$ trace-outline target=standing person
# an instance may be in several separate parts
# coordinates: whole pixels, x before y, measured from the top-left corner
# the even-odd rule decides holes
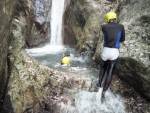
[[[104,37],[104,46],[101,54],[102,62],[100,69],[99,78],[99,84],[100,88],[102,85],[102,81],[104,77],[106,71],[107,73],[107,75],[104,83],[102,97],[104,97],[105,93],[109,86],[112,80],[112,75],[116,66],[118,57],[119,57],[119,54],[120,42],[124,42],[125,40],[125,35],[124,26],[120,24],[117,23],[117,17],[116,13],[112,12],[110,12],[106,14],[106,18],[107,24],[103,25],[102,26],[102,30]]]

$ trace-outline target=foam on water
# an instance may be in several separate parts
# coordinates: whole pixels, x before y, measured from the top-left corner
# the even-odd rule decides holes
[[[71,103],[69,103],[66,105],[65,105],[62,103],[60,103],[61,109],[61,113],[126,113],[124,104],[124,100],[118,95],[114,95],[112,92],[108,91],[106,93],[105,101],[101,103],[100,98],[102,90],[98,91],[100,92],[94,92],[82,91],[76,95],[75,99],[75,103],[74,107]]]
[[[72,62],[77,61],[81,63],[85,62],[87,59],[88,58],[83,57],[85,58],[81,57],[75,57],[71,58],[71,60]]]
[[[32,56],[42,56],[48,54],[56,54],[61,52],[65,50],[64,49],[63,46],[50,45],[46,45],[43,47],[38,48],[26,49],[27,53],[31,55]]]

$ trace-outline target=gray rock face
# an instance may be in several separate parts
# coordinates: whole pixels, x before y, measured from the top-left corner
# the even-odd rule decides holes
[[[150,22],[148,21],[150,16],[150,12],[149,11],[150,9],[149,4],[150,6],[150,2],[149,0],[143,1],[138,0],[134,0],[125,4],[123,8],[120,10],[119,15],[120,22],[125,26],[126,34],[126,39],[125,46],[122,46],[121,50],[120,48],[120,56],[122,57],[119,64],[118,69],[118,76],[125,80],[128,84],[135,88],[140,94],[144,96],[149,100],[150,100],[150,88],[149,90],[150,84],[150,76],[149,72],[150,66],[150,45],[149,47],[150,39],[150,33],[149,35],[150,27]],[[129,58],[124,58],[124,57],[128,57]],[[123,73],[124,71],[124,75]]]
[[[26,12],[22,12],[22,10],[26,10],[24,8],[25,3],[24,5],[22,2],[7,0],[7,2],[2,0],[0,2],[0,15],[1,13],[0,20],[0,25],[1,23],[0,30],[1,37],[0,40],[0,91],[0,102],[0,112],[8,113],[9,112],[21,113],[25,111],[26,109],[31,110],[30,108],[33,104],[33,106],[37,105],[37,97],[33,92],[33,86],[31,82],[27,82],[30,77],[34,79],[30,76],[33,72],[32,68],[29,74],[29,70],[24,70],[25,68],[25,63],[29,62],[32,63],[28,65],[34,64],[31,59],[25,52],[22,48],[24,47],[25,43],[25,31],[27,31],[27,19],[22,15]],[[48,77],[52,74],[52,70],[49,70],[49,73],[46,75],[45,73],[47,69],[45,68],[44,70],[39,72],[38,75],[42,75],[42,73]],[[17,19],[14,19],[14,16],[17,17]],[[41,86],[41,90],[43,87],[45,86]],[[38,62],[36,65],[39,66]],[[26,13],[29,13],[28,10]],[[13,23],[12,25],[12,21],[13,19]],[[9,79],[10,76],[10,81]],[[46,78],[45,76],[44,79]],[[3,109],[2,107],[3,104]]]
[[[150,11],[149,4],[150,6],[150,1],[146,0],[147,1],[139,1],[135,0],[126,4],[122,10],[120,12],[119,18],[121,23],[125,26],[126,34],[126,39],[125,46],[120,50],[122,54],[120,56],[131,57],[137,60],[137,61],[141,61],[143,63],[147,66],[149,66],[150,64],[149,55],[150,57],[150,45],[149,47],[150,41],[150,36],[149,32],[150,28],[150,22],[147,20],[150,18],[150,14],[149,9]]]
[[[4,88],[6,81],[7,75],[8,77],[7,70],[7,60],[8,48],[10,43],[11,37],[10,28],[10,24],[13,17],[13,13],[15,8],[16,2],[16,0],[13,1],[9,0],[6,2],[5,0],[1,0],[0,3],[0,99],[1,99],[4,92]],[[0,103],[0,108],[1,106],[1,101]]]
[[[108,7],[106,8],[104,8],[104,5],[101,5],[105,3],[105,2],[98,0],[100,1],[90,1],[85,0],[83,1],[79,0],[73,1],[75,0],[71,0],[71,1],[67,9],[66,10],[65,14],[66,18],[64,21],[65,21],[65,27],[66,27],[65,32],[65,33],[69,34],[66,31],[70,31],[67,29],[71,29],[71,30],[70,34],[74,34],[75,37],[77,42],[77,51],[81,52],[82,51],[95,51],[97,43],[99,39],[100,35],[100,22],[101,24],[104,20],[103,10],[108,10],[111,6],[110,2],[105,1],[108,3]],[[71,38],[70,36],[69,38]]]
[[[26,46],[29,47],[34,47],[44,43],[49,42],[50,32],[50,17],[48,16],[50,12],[51,4],[51,0],[46,0],[43,2],[42,2],[39,0],[37,0],[35,3],[35,0],[31,1],[25,1],[21,4],[20,8],[21,7],[25,8],[21,11],[21,16],[24,16],[25,20],[26,25],[24,31],[23,31],[25,36]],[[25,16],[23,15],[27,15]],[[37,3],[39,4],[36,4]],[[44,7],[46,8],[43,8]]]
[[[149,91],[150,83],[150,78],[149,76],[150,70],[141,63],[140,64],[137,60],[127,57],[128,58],[123,57],[125,58],[121,58],[120,57],[119,62],[117,66],[116,73],[120,78],[131,86],[137,91],[139,92],[139,94],[145,98],[150,101],[150,89]]]

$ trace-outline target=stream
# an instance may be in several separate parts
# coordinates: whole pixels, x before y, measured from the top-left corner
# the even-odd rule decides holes
[[[88,79],[90,81],[97,81],[99,73],[99,69],[98,67],[92,60],[88,55],[88,53],[75,54],[75,50],[73,48],[65,47],[55,47],[48,45],[45,46],[40,48],[27,49],[27,53],[33,57],[35,59],[44,65],[46,65],[53,69],[60,71],[65,72],[71,75],[71,74]],[[82,89],[78,90],[74,89],[71,90],[73,91],[68,92],[68,95],[72,97],[71,98],[67,103],[61,102],[59,102],[57,103],[59,110],[55,110],[58,111],[55,113],[126,113],[125,107],[124,100],[120,95],[112,93],[109,89],[106,93],[105,101],[102,103],[101,104],[100,97],[101,91],[97,91],[95,92]],[[61,66],[60,62],[64,52],[69,52],[70,54],[74,54],[74,58],[72,55],[70,66]],[[51,50],[50,48],[55,48],[55,52],[54,49]],[[96,87],[96,82],[95,85]]]

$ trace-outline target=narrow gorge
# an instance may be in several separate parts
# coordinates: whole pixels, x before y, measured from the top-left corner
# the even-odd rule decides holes
[[[1,33],[0,41],[0,89],[0,113],[150,113],[150,34],[150,11],[150,1],[148,0],[141,1],[141,0],[66,0],[12,0],[0,0],[0,35]],[[111,85],[106,95],[106,101],[102,104],[100,103],[96,85],[99,73],[100,57],[101,50],[103,46],[103,37],[101,29],[101,25],[105,23],[105,14],[110,11],[114,11],[117,13],[118,17],[117,21],[125,26],[125,32],[126,40],[123,46],[121,44],[119,61],[116,68]],[[61,66],[60,61],[64,54],[69,52],[72,56],[71,59],[71,63],[69,67],[65,67]]]

